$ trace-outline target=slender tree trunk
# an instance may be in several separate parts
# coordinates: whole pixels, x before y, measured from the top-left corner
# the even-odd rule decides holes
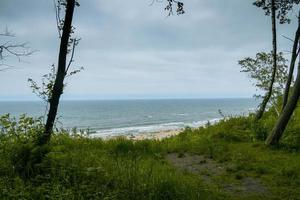
[[[300,35],[300,13],[299,11],[298,22],[298,27],[296,32],[293,46],[292,53],[291,61],[289,71],[287,82],[285,88],[283,100],[282,111],[286,105],[288,100],[290,88],[293,77],[294,70],[295,64],[297,57],[297,53],[299,41]]]
[[[265,111],[267,105],[272,95],[274,82],[275,82],[277,67],[277,39],[276,20],[276,15],[275,0],[272,0],[271,19],[272,17],[272,40],[273,52],[272,50],[273,58],[273,67],[272,76],[269,88],[268,87],[268,91],[258,111],[256,116],[256,120],[260,120],[262,117]]]
[[[278,144],[279,141],[283,134],[293,113],[296,108],[299,99],[300,93],[300,62],[299,60],[298,67],[298,72],[296,82],[295,82],[293,91],[290,98],[289,99],[280,116],[274,128],[269,136],[266,141],[266,144],[269,145],[274,145]]]
[[[53,87],[51,99],[49,101],[50,106],[44,132],[39,139],[38,144],[41,145],[48,143],[50,139],[53,129],[53,128],[57,113],[60,97],[63,92],[64,80],[66,73],[66,64],[68,49],[68,45],[72,27],[72,22],[75,4],[75,0],[67,0],[66,11],[61,39],[59,54],[58,63],[58,67],[55,82]]]

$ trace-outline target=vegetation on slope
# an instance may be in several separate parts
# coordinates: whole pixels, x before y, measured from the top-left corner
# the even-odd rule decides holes
[[[194,130],[188,128],[177,136],[161,141],[132,141],[120,138],[114,140],[104,141],[100,139],[90,139],[77,135],[70,136],[62,131],[54,136],[48,146],[41,148],[34,147],[32,143],[37,133],[41,131],[43,127],[41,121],[21,116],[20,123],[10,119],[8,115],[0,119],[1,130],[0,141],[0,199],[162,199],[282,199],[300,199],[300,193],[300,118],[299,109],[295,114],[280,145],[275,148],[267,148],[263,142],[276,120],[273,109],[267,112],[262,120],[254,125],[253,116],[245,117],[234,117],[223,120],[217,124]],[[37,159],[47,151],[46,157],[38,164],[32,165],[31,159]]]

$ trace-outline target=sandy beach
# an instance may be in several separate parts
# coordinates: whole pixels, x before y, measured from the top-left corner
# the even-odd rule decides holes
[[[137,141],[142,140],[161,140],[165,138],[167,138],[178,135],[179,134],[183,131],[184,131],[184,128],[178,128],[176,129],[167,130],[163,130],[152,132],[143,132],[134,134],[127,133],[129,134],[113,135],[108,134],[104,136],[102,136],[102,137],[96,134],[91,134],[90,136],[93,138],[101,137],[102,139],[107,140],[119,138],[125,138],[131,140]],[[213,119],[215,120],[211,120],[208,122],[212,125],[217,123],[221,120],[219,119]],[[192,129],[196,129],[200,127],[204,127],[207,125],[203,123],[202,125],[195,127],[189,127]]]
[[[161,140],[165,138],[167,138],[178,135],[178,134],[184,130],[185,129],[178,129],[174,130],[168,130],[156,132],[148,133],[141,133],[134,135],[129,135],[125,137],[132,140],[144,140],[148,139],[155,140]]]
[[[137,141],[142,140],[161,140],[165,138],[169,138],[170,137],[175,136],[182,132],[185,129],[181,128],[183,129],[168,130],[164,130],[155,132],[146,132],[135,134],[117,135],[119,136],[113,135],[108,135],[104,137],[102,137],[102,139],[107,140],[119,138],[125,138],[131,140]],[[96,137],[92,135],[92,139]]]

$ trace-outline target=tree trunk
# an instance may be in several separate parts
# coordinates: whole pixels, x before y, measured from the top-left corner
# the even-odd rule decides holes
[[[75,4],[75,0],[67,0],[66,11],[61,39],[60,46],[57,72],[55,81],[52,92],[51,98],[49,101],[50,106],[46,123],[44,132],[41,136],[38,141],[38,144],[41,145],[48,143],[50,139],[53,129],[53,128],[57,113],[60,97],[63,92],[64,83],[64,79],[66,74],[66,64],[68,49],[69,40],[72,29],[72,22]]]
[[[297,77],[292,94],[282,112],[274,128],[269,136],[266,141],[266,144],[269,145],[274,145],[278,144],[279,141],[282,136],[294,111],[297,105],[299,99],[300,93],[300,62],[299,60],[298,67],[298,72]]]
[[[271,19],[272,17],[272,34],[273,58],[273,67],[272,76],[269,88],[268,87],[268,92],[264,98],[264,99],[258,111],[256,116],[256,120],[260,120],[262,117],[265,111],[267,105],[272,95],[274,82],[275,82],[277,67],[277,40],[276,21],[276,15],[275,0],[272,0]]]
[[[293,76],[295,64],[297,57],[297,53],[299,41],[300,35],[300,13],[299,11],[298,22],[298,27],[296,32],[293,46],[292,53],[291,61],[289,71],[287,82],[285,88],[283,100],[282,111],[286,105],[288,100],[290,88]]]

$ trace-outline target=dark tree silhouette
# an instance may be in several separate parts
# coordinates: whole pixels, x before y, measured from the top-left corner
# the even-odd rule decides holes
[[[183,14],[185,13],[184,8],[184,4],[182,2],[175,0],[166,0],[167,2],[167,6],[166,4],[165,10],[168,11],[168,16],[170,16],[174,14],[174,8],[175,6],[176,10],[177,15]],[[149,5],[153,5],[156,1],[157,2],[161,3],[163,1],[159,0],[152,0],[151,4]]]
[[[58,109],[59,101],[64,89],[64,80],[68,73],[69,68],[73,60],[74,53],[75,47],[78,43],[78,39],[70,37],[74,30],[73,26],[72,28],[72,23],[75,6],[79,6],[79,3],[75,0],[58,0],[56,16],[57,18],[57,24],[59,32],[60,40],[60,45],[58,63],[57,70],[52,90],[49,99],[49,109],[45,126],[45,129],[42,135],[39,137],[38,142],[39,145],[43,145],[49,142],[52,132]],[[60,20],[60,13],[62,8],[65,8],[65,15],[64,20]],[[68,64],[67,62],[67,55],[70,54],[70,59]]]
[[[280,24],[290,23],[291,21],[291,20],[288,15],[289,13],[293,8],[293,6],[300,3],[300,0],[274,0],[276,1],[270,0],[255,0],[255,2],[253,4],[258,7],[263,9],[264,10],[266,15],[271,15],[272,9],[272,3],[276,4],[275,5],[275,8],[277,12],[276,18],[278,19]]]
[[[178,15],[186,13],[185,12],[183,8],[184,4],[182,2],[174,0],[167,0],[168,4],[165,8],[165,10],[166,10],[170,13],[167,15],[171,16],[169,15],[173,15],[173,4],[176,4],[177,7],[176,12]]]

